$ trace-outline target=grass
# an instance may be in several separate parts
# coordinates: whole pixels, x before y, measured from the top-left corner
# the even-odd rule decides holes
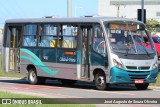
[[[39,98],[39,97],[27,95],[17,94],[12,93],[4,91],[0,91],[0,98]]]
[[[12,77],[25,78],[26,76],[16,72],[5,72],[1,70],[3,69],[0,69],[0,77]],[[1,68],[1,67],[0,66],[0,68]]]
[[[2,104],[4,105],[0,104],[1,107],[95,107],[95,105],[91,105],[87,104],[88,105],[84,104]],[[35,96],[28,95],[16,94],[8,92],[0,91],[0,98],[21,98],[19,99],[23,98],[32,98],[30,99],[34,98],[37,99],[35,98],[39,99],[39,97]],[[63,101],[54,100],[53,103],[59,101],[57,102],[62,102],[65,103]],[[21,99],[23,100],[25,99]]]
[[[2,57],[0,54],[0,77],[13,77],[24,78],[26,76],[24,75],[23,75],[17,72],[6,72],[2,71],[1,57]]]

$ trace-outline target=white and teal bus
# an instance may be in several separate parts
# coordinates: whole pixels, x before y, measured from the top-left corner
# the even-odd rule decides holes
[[[82,18],[46,18],[24,19],[11,19],[6,21],[3,39],[2,60],[2,66],[3,70],[7,72],[12,71],[19,72],[27,75],[28,79],[31,84],[39,84],[44,83],[47,78],[58,79],[64,84],[73,84],[77,81],[82,81],[95,82],[96,89],[102,90],[106,89],[112,84],[135,84],[135,87],[140,90],[144,90],[148,88],[149,83],[154,83],[157,79],[158,69],[157,60],[157,54],[151,38],[144,24],[138,21],[127,19],[122,18],[102,17],[84,17]],[[144,36],[149,37],[148,41],[144,41]]]

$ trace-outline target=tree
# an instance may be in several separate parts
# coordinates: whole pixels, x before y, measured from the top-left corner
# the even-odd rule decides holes
[[[151,19],[149,20],[148,18],[147,21],[146,26],[149,27],[155,27],[153,28],[160,26],[160,24],[157,20]]]
[[[148,19],[147,18],[146,25],[150,31],[151,32],[154,34],[154,33],[159,32],[160,28],[158,27],[160,27],[160,23],[156,20],[152,19]]]

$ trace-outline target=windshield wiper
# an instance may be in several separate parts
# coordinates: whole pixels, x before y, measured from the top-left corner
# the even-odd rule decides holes
[[[147,56],[150,57],[150,55],[148,51],[146,49],[144,45],[143,45],[141,40],[140,39],[141,42],[140,43],[143,48],[145,51]]]
[[[127,42],[126,47],[127,47],[125,56],[128,56],[129,50],[133,47],[128,43]]]

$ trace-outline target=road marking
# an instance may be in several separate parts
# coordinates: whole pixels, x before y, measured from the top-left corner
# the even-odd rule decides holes
[[[49,94],[46,92],[42,92],[37,90],[36,92],[31,90],[27,90],[27,91],[38,94],[43,94],[51,97],[52,98],[84,98],[82,97],[75,96],[69,95],[60,94],[54,93],[49,93]],[[45,97],[44,95],[43,97]],[[46,96],[46,98],[47,98],[47,97]]]
[[[44,89],[42,90],[47,89],[60,90],[64,89],[65,88],[51,86],[46,86],[32,85],[16,85],[12,86],[4,86],[0,88],[4,88],[9,89],[24,90],[41,90]]]
[[[95,90],[85,90],[88,91],[93,91],[103,93],[115,94],[119,94],[123,95],[121,94],[126,95],[132,95],[132,96],[136,94],[127,93],[117,92],[113,92],[103,91],[97,90],[99,91]]]
[[[67,89],[71,89],[80,90],[92,92],[97,92],[104,93],[108,93],[112,94],[112,93],[116,94],[120,94],[123,95],[121,94],[128,95],[132,95],[132,96],[136,94],[127,93],[117,92],[110,92],[106,90],[106,91],[97,90],[91,89],[82,89],[72,88],[68,88],[67,86]]]

